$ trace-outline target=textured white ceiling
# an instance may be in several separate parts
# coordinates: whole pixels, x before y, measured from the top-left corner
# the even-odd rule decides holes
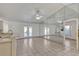
[[[44,16],[40,21],[44,19],[54,13],[58,10],[64,6],[64,4],[58,3],[34,3],[36,4],[32,3],[17,3],[19,4],[15,3],[3,3],[5,4],[1,3],[0,6],[0,17],[7,20],[11,20],[22,21],[34,22],[38,21],[37,20],[33,18],[34,13],[35,15],[36,9],[37,8],[42,12],[40,13]],[[65,5],[67,5],[66,3]]]

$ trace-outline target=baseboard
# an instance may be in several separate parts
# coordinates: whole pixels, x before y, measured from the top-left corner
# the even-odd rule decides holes
[[[29,37],[26,37],[18,38],[18,40],[23,39],[35,38],[43,38],[43,36],[33,36]]]
[[[46,36],[57,36],[55,35],[51,34],[53,35],[46,35],[36,36],[24,37],[19,37],[16,39],[24,39],[35,38],[44,38]]]
[[[75,40],[77,39],[74,39],[66,37],[66,39]]]

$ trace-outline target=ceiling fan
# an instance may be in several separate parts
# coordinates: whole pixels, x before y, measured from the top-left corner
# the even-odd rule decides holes
[[[38,20],[39,20],[43,17],[41,11],[38,9],[37,8],[35,15],[35,19]]]

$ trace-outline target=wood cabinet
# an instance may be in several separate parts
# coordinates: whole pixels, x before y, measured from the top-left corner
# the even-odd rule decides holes
[[[12,50],[11,46],[11,42],[3,42],[5,43],[0,43],[0,56],[11,56],[12,54],[11,50]]]
[[[16,41],[13,39],[5,39],[1,41],[0,42],[0,56],[12,56],[16,55],[16,48],[14,44],[16,44],[14,42]]]

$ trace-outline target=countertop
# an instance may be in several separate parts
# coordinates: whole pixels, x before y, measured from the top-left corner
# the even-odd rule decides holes
[[[9,38],[0,38],[0,43],[5,43],[13,41]]]

